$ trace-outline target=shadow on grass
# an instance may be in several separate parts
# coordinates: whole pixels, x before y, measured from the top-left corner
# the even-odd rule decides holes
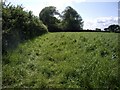
[[[36,28],[32,30],[28,33],[30,34],[25,34],[19,30],[11,30],[11,32],[6,34],[7,33],[3,33],[2,36],[3,36],[2,39],[2,53],[3,57],[2,55],[3,59],[2,57],[3,64],[5,64],[9,63],[9,59],[8,61],[9,57],[9,54],[7,54],[13,51],[17,48],[19,44],[27,42],[28,40],[32,40],[39,36],[41,36],[49,32],[46,31],[38,28]],[[36,29],[37,29],[36,32],[32,32]]]

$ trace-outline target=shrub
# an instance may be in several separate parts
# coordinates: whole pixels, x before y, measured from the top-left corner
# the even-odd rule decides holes
[[[2,36],[3,36],[2,40],[3,54],[7,49],[8,48],[12,48],[16,47],[19,43],[29,39],[31,39],[37,36],[41,35],[45,33],[47,33],[47,27],[37,18],[39,17],[34,16],[31,11],[24,11],[24,8],[23,7],[18,5],[16,6],[11,5],[10,2],[7,6],[4,2],[2,5],[2,27],[3,25],[2,30],[3,28]]]

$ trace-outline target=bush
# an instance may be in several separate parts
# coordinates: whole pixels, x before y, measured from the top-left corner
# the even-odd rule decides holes
[[[4,2],[2,5],[2,30],[3,28],[2,36],[3,36],[2,40],[3,50],[2,49],[3,53],[8,49],[6,48],[12,48],[16,47],[19,43],[29,39],[31,39],[37,36],[41,35],[45,33],[47,33],[47,27],[37,18],[39,17],[34,16],[31,11],[26,11],[22,10],[24,9],[23,7],[18,5],[16,6],[11,5],[10,2],[7,6]]]

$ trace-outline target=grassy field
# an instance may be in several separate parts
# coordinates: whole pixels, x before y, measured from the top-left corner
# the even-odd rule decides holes
[[[17,87],[18,88],[71,88],[120,88],[120,82],[118,79],[118,49],[117,51],[118,43],[117,39],[118,34],[114,33],[88,32],[79,32],[81,33],[73,32],[60,32],[58,33],[49,33],[44,35],[28,41],[19,45],[15,50],[10,52],[7,56],[3,56],[3,60],[7,60],[5,61],[9,63],[3,64],[3,88]]]

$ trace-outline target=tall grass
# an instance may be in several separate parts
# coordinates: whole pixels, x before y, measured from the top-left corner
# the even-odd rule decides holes
[[[118,78],[118,46],[117,42],[118,42],[117,38],[118,34],[114,33],[99,33],[101,32],[89,33],[91,32],[86,33],[82,32],[83,33],[69,33],[71,32],[64,33],[60,32],[62,33],[49,33],[32,40],[30,40],[23,44],[19,45],[19,47],[15,50],[11,51],[7,56],[8,57],[3,57],[8,63],[3,64],[3,88],[8,88],[12,87],[23,88],[27,87],[28,88],[89,88],[87,89],[96,88],[103,88],[112,89],[114,88],[119,89],[120,87],[120,82]]]

